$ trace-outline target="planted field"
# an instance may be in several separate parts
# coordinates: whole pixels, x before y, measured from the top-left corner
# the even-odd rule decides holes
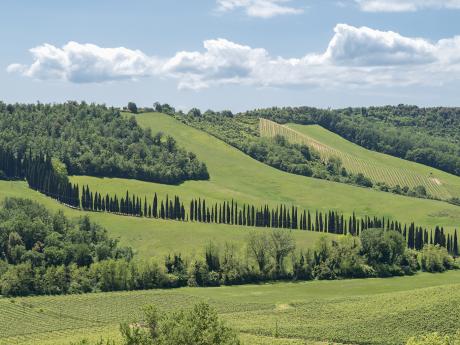
[[[424,186],[429,194],[441,199],[448,199],[460,195],[460,177],[455,176],[436,169],[387,155],[368,150],[348,141],[333,133],[317,125],[307,126],[294,124],[282,125],[261,118],[260,123],[261,135],[270,137],[278,134],[287,137],[290,141],[308,145],[318,152],[323,159],[328,160],[331,156],[340,158],[345,168],[352,173],[362,173],[374,182],[384,182],[388,185],[393,187],[397,185],[401,187],[407,186],[413,188],[417,186]]]
[[[190,306],[199,301],[205,301],[213,305],[227,322],[241,332],[246,344],[310,344],[315,341],[331,341],[344,343],[377,344],[402,344],[410,336],[435,331],[452,334],[460,327],[457,316],[460,311],[460,272],[450,272],[442,274],[420,274],[412,277],[337,281],[319,281],[303,283],[283,283],[213,288],[184,288],[173,290],[158,290],[78,295],[0,299],[0,345],[47,344],[60,345],[85,337],[96,339],[102,336],[116,337],[119,323],[137,321],[140,317],[140,308],[147,304],[154,304],[164,311],[179,307]],[[273,337],[278,333],[279,339]]]

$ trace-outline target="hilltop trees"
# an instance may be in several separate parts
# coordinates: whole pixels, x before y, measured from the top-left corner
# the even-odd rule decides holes
[[[37,104],[33,105],[17,104],[9,109],[0,102],[0,150],[15,158],[20,160],[27,155],[33,157],[43,156],[52,157],[64,164],[69,174],[113,177],[134,178],[142,180],[173,184],[189,180],[209,179],[209,175],[205,164],[199,161],[195,155],[178,146],[174,139],[168,136],[155,136],[151,131],[140,128],[134,117],[129,118],[122,115],[118,110],[100,105],[89,105],[85,103],[68,102],[64,104],[52,105]]]
[[[127,106],[127,109],[132,113],[136,114],[138,113],[138,109],[136,103],[132,102],[129,102]]]

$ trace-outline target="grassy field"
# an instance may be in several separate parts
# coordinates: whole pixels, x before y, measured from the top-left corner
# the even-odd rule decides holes
[[[447,199],[460,196],[460,177],[420,164],[408,161],[388,155],[368,150],[345,139],[317,125],[308,125],[288,124],[283,126],[267,120],[261,120],[261,135],[272,136],[276,134],[281,134],[296,142],[306,143],[319,152],[324,159],[334,156],[339,157],[347,170],[353,173],[362,173],[374,182],[384,182],[391,186],[399,185],[413,187],[420,185],[424,186],[430,194],[442,199]]]
[[[0,200],[6,197],[22,197],[34,200],[44,205],[51,210],[61,209],[70,217],[77,217],[87,214],[95,221],[108,229],[111,236],[120,240],[121,244],[132,246],[140,258],[160,257],[172,253],[181,253],[187,256],[192,256],[203,253],[205,246],[211,241],[221,246],[226,242],[233,243],[243,250],[249,228],[245,227],[219,224],[209,224],[171,221],[123,216],[99,212],[88,212],[71,209],[60,204],[54,200],[28,188],[26,182],[12,182],[0,181]],[[297,231],[292,232],[298,246],[304,248],[311,248],[322,234],[313,232]]]
[[[241,203],[245,202],[260,205],[267,203],[274,205],[281,202],[313,210],[322,210],[335,209],[349,215],[354,211],[359,215],[374,215],[395,218],[408,223],[413,221],[426,226],[442,225],[450,229],[460,227],[460,207],[437,201],[418,199],[337,183],[295,175],[280,171],[257,161],[234,148],[208,134],[185,125],[167,115],[147,113],[135,116],[142,127],[151,128],[153,132],[162,131],[173,136],[182,146],[193,152],[207,164],[211,179],[207,181],[190,181],[174,186],[143,182],[132,180],[101,178],[82,176],[73,177],[73,181],[83,184],[87,184],[95,190],[123,195],[127,189],[140,196],[146,196],[150,199],[155,191],[163,198],[167,193],[179,195],[186,203],[192,197],[204,197],[210,202],[234,199]]]
[[[191,305],[199,301],[206,301],[216,308],[223,319],[238,330],[247,344],[311,344],[315,341],[331,341],[343,343],[380,344],[402,344],[410,336],[435,331],[451,333],[460,328],[458,317],[460,310],[460,272],[453,271],[443,274],[419,274],[415,276],[400,278],[265,284],[214,288],[184,288],[173,290],[157,290],[130,292],[101,293],[80,295],[33,297],[0,300],[0,345],[36,344],[61,345],[83,337],[95,339],[108,336],[116,337],[119,323],[139,321],[141,307],[147,304],[154,304],[164,311]],[[274,338],[276,331],[280,339]]]

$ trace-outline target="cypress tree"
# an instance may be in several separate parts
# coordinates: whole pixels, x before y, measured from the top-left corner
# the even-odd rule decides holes
[[[193,223],[194,219],[194,200],[192,199],[190,203],[190,219]]]
[[[457,230],[456,228],[454,232],[453,243],[453,255],[454,257],[458,257],[459,256],[458,241],[457,234]]]
[[[165,209],[163,201],[161,201],[160,212],[160,217],[161,219],[165,219]]]
[[[157,195],[155,192],[152,206],[152,215],[154,218],[158,218],[158,202]]]

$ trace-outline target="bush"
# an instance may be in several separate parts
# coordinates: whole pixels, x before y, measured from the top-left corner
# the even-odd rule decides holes
[[[454,261],[447,251],[447,249],[438,245],[425,245],[421,252],[421,261],[423,270],[429,272],[443,272],[454,267]]]
[[[460,343],[460,330],[455,335],[449,336],[443,336],[436,332],[431,334],[417,337],[412,337],[407,341],[406,345],[456,345]]]
[[[123,339],[125,344],[134,345],[239,345],[240,342],[235,332],[229,328],[219,319],[216,311],[207,304],[203,303],[199,303],[190,310],[181,310],[165,315],[160,315],[156,308],[152,306],[146,307],[144,315],[144,322],[140,324],[129,325],[125,324],[120,327]]]

